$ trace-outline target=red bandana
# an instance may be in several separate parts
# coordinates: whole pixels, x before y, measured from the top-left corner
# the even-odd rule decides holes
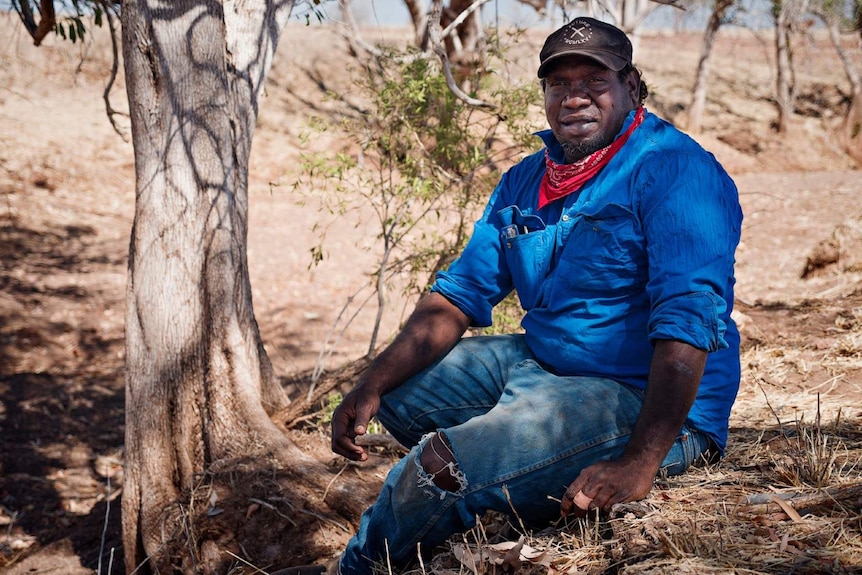
[[[643,121],[645,114],[645,109],[641,106],[637,110],[634,120],[628,129],[610,145],[572,164],[559,164],[550,159],[546,148],[545,154],[546,170],[540,184],[538,205],[539,209],[558,199],[578,190],[601,170],[622,147],[633,132]]]

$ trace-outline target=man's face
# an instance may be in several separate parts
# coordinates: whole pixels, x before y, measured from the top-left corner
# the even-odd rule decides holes
[[[553,133],[564,149],[567,163],[572,163],[610,144],[621,129],[626,117],[638,104],[640,81],[637,71],[632,71],[621,81],[618,73],[606,68],[594,60],[577,56],[572,56],[560,60],[546,75],[544,92],[546,115]]]

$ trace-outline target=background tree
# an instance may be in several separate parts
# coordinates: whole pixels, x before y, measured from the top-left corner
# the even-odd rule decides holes
[[[266,476],[299,508],[309,507],[318,519],[340,512],[348,521],[354,521],[375,495],[359,484],[348,490],[321,465],[295,447],[269,416],[285,410],[288,400],[274,376],[254,317],[246,251],[248,211],[248,160],[263,87],[280,36],[294,4],[293,0],[247,3],[185,0],[165,5],[154,0],[128,0],[121,9],[123,57],[135,159],[136,201],[130,248],[126,314],[126,393],[125,466],[122,523],[126,571],[140,573],[225,573],[237,554],[260,548],[259,533],[241,541],[235,532],[228,539],[236,554],[223,553],[225,533],[196,533],[197,514],[216,510],[218,501],[230,500],[232,489],[253,489],[254,480]],[[59,26],[44,5],[36,28],[33,4],[18,3],[19,14],[36,42],[45,37],[40,30]],[[295,564],[298,556],[268,550],[269,567]],[[74,25],[70,39],[78,39],[83,31]],[[78,19],[88,8],[75,4]]]
[[[533,133],[537,128],[537,103],[542,99],[536,83],[508,77],[497,67],[497,74],[489,74],[494,62],[505,61],[505,54],[484,52],[484,64],[473,69],[472,84],[480,86],[493,106],[473,106],[458,97],[448,88],[437,59],[407,51],[383,51],[362,68],[351,95],[364,101],[362,112],[346,119],[339,125],[356,154],[333,154],[329,151],[303,155],[303,179],[295,183],[297,190],[310,189],[335,215],[333,223],[352,221],[359,227],[364,210],[373,212],[371,231],[362,231],[363,236],[376,235],[377,242],[371,244],[379,255],[374,269],[366,271],[370,281],[349,298],[345,305],[360,308],[371,299],[355,300],[360,292],[369,287],[376,296],[377,314],[366,357],[371,358],[377,352],[379,329],[392,289],[400,290],[411,303],[433,283],[435,273],[446,267],[466,244],[474,221],[502,174],[516,159],[539,144]],[[321,231],[321,246],[313,250],[315,264],[325,251],[325,218],[315,228]],[[340,313],[341,331],[356,316]],[[314,119],[312,127],[326,126],[324,122]]]
[[[728,21],[728,12],[734,5],[734,0],[713,0],[712,7],[703,36],[694,85],[692,91],[692,97],[688,112],[687,130],[692,133],[700,132],[703,114],[705,107],[712,50],[719,28]]]
[[[839,132],[840,139],[846,151],[858,161],[862,162],[862,75],[853,56],[854,49],[846,47],[842,39],[847,37],[851,38],[851,44],[855,44],[857,55],[862,49],[862,1],[856,0],[851,3],[822,0],[813,2],[812,10],[824,23],[828,31],[830,39],[840,59],[850,86],[849,104]]]
[[[276,384],[258,332],[251,301],[246,255],[248,158],[263,85],[283,27],[294,2],[241,3],[212,1],[163,3],[141,0],[122,5],[123,41],[136,167],[136,214],[130,249],[127,333],[127,423],[124,519],[127,570],[225,572],[225,557],[217,552],[213,536],[187,538],[184,557],[168,546],[188,530],[192,505],[207,481],[203,508],[213,509],[231,483],[213,485],[215,471],[247,474],[286,469],[282,486],[322,515],[334,508],[352,518],[365,504],[361,486],[352,485],[349,496],[338,482],[330,490],[314,489],[329,481],[325,469],[293,447],[267,415],[285,405],[287,398]],[[53,18],[49,9],[43,8],[41,18]],[[34,40],[41,34],[39,22],[33,31]],[[29,22],[36,22],[35,11],[29,11]]]
[[[286,405],[287,398],[272,373],[253,312],[247,261],[248,160],[264,82],[282,30],[293,6],[293,1],[241,3],[208,1],[162,2],[142,0],[125,2],[122,11],[123,47],[135,157],[136,203],[129,258],[126,322],[126,453],[123,503],[123,537],[127,572],[144,563],[152,572],[223,572],[231,559],[214,552],[214,543],[203,537],[189,542],[181,562],[169,544],[183,538],[187,511],[178,502],[188,501],[208,469],[259,471],[275,469],[289,472],[293,485],[320,485],[326,470],[291,444],[268,416]],[[359,497],[343,506],[349,516],[363,505]],[[299,497],[322,506],[312,489]],[[337,485],[328,491],[334,502],[341,492]]]
[[[772,12],[774,23],[774,37],[776,61],[775,103],[778,111],[776,123],[777,132],[783,133],[787,132],[790,120],[795,110],[795,103],[797,92],[794,67],[792,43],[794,31],[799,25],[807,10],[808,0],[772,0]]]

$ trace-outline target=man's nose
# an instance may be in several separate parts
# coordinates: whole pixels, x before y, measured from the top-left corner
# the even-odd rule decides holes
[[[590,99],[588,91],[584,88],[579,86],[570,86],[562,101],[562,105],[566,107],[579,107],[589,103]]]

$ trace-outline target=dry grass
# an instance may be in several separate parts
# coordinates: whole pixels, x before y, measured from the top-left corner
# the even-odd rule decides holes
[[[676,575],[862,573],[862,416],[859,405],[842,405],[841,396],[831,395],[821,400],[819,393],[786,389],[787,382],[812,373],[812,360],[796,348],[766,346],[748,349],[743,355],[745,370],[742,389],[732,417],[730,438],[725,458],[716,465],[697,466],[684,475],[661,479],[647,500],[615,507],[610,514],[571,521],[540,533],[530,533],[497,514],[490,514],[468,535],[451,538],[447,550],[413,573],[484,575],[507,573],[530,574],[672,574]],[[822,388],[855,373],[859,366],[858,321],[849,332],[837,335],[838,344],[822,351],[820,364],[830,365],[833,381],[811,381],[811,388]],[[849,353],[837,353],[850,344]]]
[[[859,424],[841,419],[824,425],[808,424],[801,420],[790,426],[757,426],[733,429],[731,448],[722,463],[693,469],[685,475],[661,480],[647,500],[618,506],[608,515],[577,520],[538,534],[522,532],[497,515],[490,515],[468,535],[450,540],[449,551],[436,556],[433,563],[424,566],[425,573],[482,575],[506,572],[564,574],[767,574],[862,573],[862,463],[862,435]],[[519,556],[512,557],[512,543],[522,545]]]

